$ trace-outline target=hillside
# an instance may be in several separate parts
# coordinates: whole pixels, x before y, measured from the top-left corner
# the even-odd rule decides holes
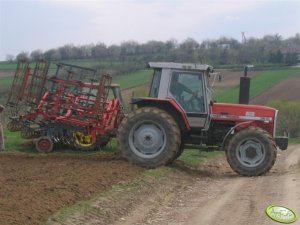
[[[300,101],[300,71],[298,74],[294,76],[284,80],[279,83],[275,85],[271,88],[258,95],[252,99],[251,100],[251,104],[260,104],[264,105],[273,100],[283,100],[288,101],[295,100]]]
[[[300,74],[300,68],[290,68],[286,67],[278,70],[270,70],[262,71],[258,73],[251,79],[250,92],[250,100],[262,94],[266,91],[268,91],[276,85],[284,82],[288,82],[283,84],[282,83],[283,89],[281,90],[289,90],[289,84],[291,81],[285,81],[286,80],[294,77]],[[238,103],[239,89],[239,85],[236,85],[231,88],[226,90],[222,90],[222,87],[219,87],[219,92],[217,86],[216,91],[217,89],[216,99],[218,102],[233,103]],[[272,100],[280,99],[283,92],[276,92],[276,89],[274,93],[273,91]],[[298,95],[289,94],[289,100],[299,100]],[[300,85],[299,83],[295,83],[292,89],[297,89]],[[239,77],[235,77],[235,82],[239,83]]]

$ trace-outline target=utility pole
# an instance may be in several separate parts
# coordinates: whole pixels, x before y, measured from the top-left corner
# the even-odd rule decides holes
[[[245,32],[242,32],[242,43],[245,44],[246,42]]]

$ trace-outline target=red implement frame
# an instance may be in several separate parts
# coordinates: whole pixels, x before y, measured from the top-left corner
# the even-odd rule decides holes
[[[23,134],[24,138],[30,138],[38,136],[48,136],[41,141],[37,148],[41,150],[46,139],[49,146],[53,146],[48,141],[58,142],[61,139],[68,143],[76,143],[85,147],[95,145],[97,141],[102,144],[106,142],[108,138],[115,131],[124,115],[122,109],[119,99],[114,98],[108,101],[107,100],[112,79],[110,75],[103,75],[100,79],[96,79],[96,71],[92,69],[66,64],[57,64],[57,69],[55,75],[47,79],[47,73],[50,65],[44,61],[36,64],[34,72],[31,75],[29,65],[22,78],[18,80],[20,72],[16,72],[15,78],[16,80],[15,84],[21,86],[21,93],[18,99],[25,98],[27,105],[32,109],[17,118],[22,121],[24,130]],[[39,128],[32,132],[32,123]],[[15,101],[14,105],[18,105],[19,101]],[[20,70],[18,66],[17,71]]]

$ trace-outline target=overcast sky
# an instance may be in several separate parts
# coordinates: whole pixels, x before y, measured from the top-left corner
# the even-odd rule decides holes
[[[108,45],[119,44],[123,41],[133,40],[142,43],[152,40],[159,40],[164,41],[174,38],[180,42],[190,37],[200,42],[206,39],[216,39],[222,36],[232,37],[241,41],[241,31],[245,32],[246,38],[250,36],[260,38],[267,34],[280,34],[284,39],[300,33],[300,0],[294,0],[106,0],[0,0],[0,60],[5,60],[8,53],[15,56],[22,51],[30,52],[37,49],[46,50],[68,44],[81,45],[102,42]]]

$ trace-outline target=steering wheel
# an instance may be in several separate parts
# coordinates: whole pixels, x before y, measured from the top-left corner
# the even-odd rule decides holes
[[[184,107],[188,110],[192,109],[193,108],[191,104],[192,104],[193,100],[198,100],[199,108],[201,109],[204,105],[204,97],[202,96],[198,97],[198,92],[194,92],[196,93],[193,93],[189,100],[186,101],[185,104],[186,107]]]

